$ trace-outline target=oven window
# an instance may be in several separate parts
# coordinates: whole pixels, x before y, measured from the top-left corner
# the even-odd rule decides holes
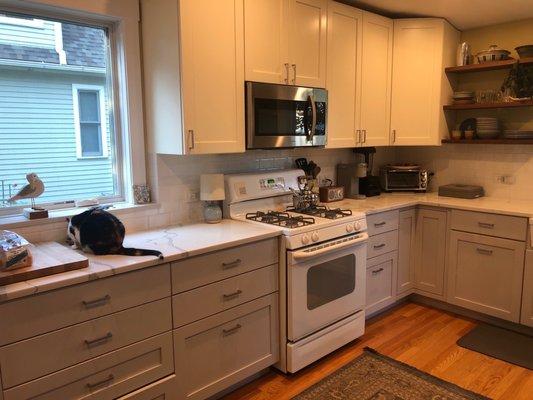
[[[395,172],[389,174],[389,178],[388,183],[389,188],[418,188],[419,184],[419,172]]]
[[[312,310],[354,292],[356,281],[356,261],[354,253],[309,268],[307,275],[307,306],[309,310]]]

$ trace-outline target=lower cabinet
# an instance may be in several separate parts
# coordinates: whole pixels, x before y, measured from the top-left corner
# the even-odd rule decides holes
[[[431,297],[443,298],[444,291],[446,256],[447,212],[433,209],[422,208],[418,209],[417,226],[415,276],[415,288],[425,294],[434,295]]]
[[[176,371],[178,378],[177,399],[204,399],[279,361],[278,308],[278,294],[274,293],[182,327],[174,331],[174,344]]]
[[[366,301],[365,314],[370,315],[395,302],[396,298],[397,251],[393,251],[367,260],[366,283]]]
[[[174,374],[144,387],[125,396],[119,398],[118,400],[178,400],[176,387],[178,378]]]
[[[450,255],[448,277],[448,302],[496,317],[514,322],[519,322],[521,304],[525,243],[513,240],[496,238],[482,235],[456,231],[452,231],[450,238]]]
[[[522,304],[521,318],[520,322],[525,325],[533,327],[533,250],[528,250],[526,253],[526,260],[525,264],[523,285]]]
[[[416,217],[416,209],[401,210],[399,216],[398,249],[398,268],[396,285],[397,294],[400,295],[404,294],[408,295],[414,287],[415,279],[415,255]]]

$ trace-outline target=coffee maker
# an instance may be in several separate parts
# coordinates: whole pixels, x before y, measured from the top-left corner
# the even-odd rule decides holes
[[[372,176],[373,164],[373,156],[376,152],[375,147],[367,147],[354,149],[355,154],[361,154],[364,158],[364,162],[341,164],[337,164],[337,185],[345,187],[345,197],[359,199],[380,195],[381,190],[378,176]]]

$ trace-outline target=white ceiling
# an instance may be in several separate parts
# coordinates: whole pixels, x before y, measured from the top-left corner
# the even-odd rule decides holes
[[[373,11],[393,17],[444,17],[457,28],[463,30],[525,19],[533,18],[533,0],[340,0],[341,2],[350,4],[369,11]]]

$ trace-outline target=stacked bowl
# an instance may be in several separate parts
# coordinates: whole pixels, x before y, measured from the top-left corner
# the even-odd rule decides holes
[[[476,120],[476,133],[479,139],[492,139],[498,137],[500,131],[498,119],[493,117],[477,117]]]
[[[475,95],[474,92],[470,91],[459,91],[453,93],[453,103],[456,104],[470,104],[474,103],[474,99]]]

